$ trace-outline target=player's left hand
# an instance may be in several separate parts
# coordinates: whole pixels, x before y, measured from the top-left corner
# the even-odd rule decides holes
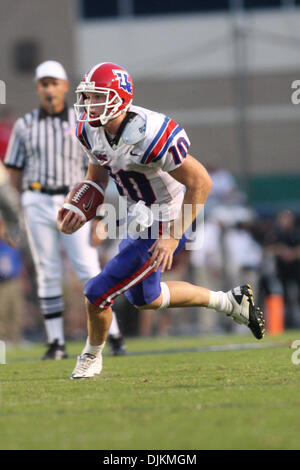
[[[148,252],[152,252],[151,264],[156,262],[156,266],[153,272],[157,272],[157,271],[161,265],[161,270],[162,274],[166,269],[171,269],[173,260],[173,256],[174,252],[178,246],[179,241],[172,237],[166,239],[161,238],[155,241],[155,243],[149,248]]]

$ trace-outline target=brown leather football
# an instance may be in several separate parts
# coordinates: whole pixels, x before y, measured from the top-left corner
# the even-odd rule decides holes
[[[84,221],[88,221],[96,216],[97,208],[103,203],[104,199],[104,191],[98,184],[91,180],[84,180],[76,185],[69,193],[66,198],[63,208],[67,211],[71,210],[72,211],[80,215]],[[63,217],[65,214],[63,212]]]

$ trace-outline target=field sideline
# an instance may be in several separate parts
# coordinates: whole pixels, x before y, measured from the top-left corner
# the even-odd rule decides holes
[[[103,371],[100,378],[86,381],[72,381],[68,378],[75,363],[75,356],[80,352],[82,344],[68,343],[70,359],[53,362],[43,362],[38,360],[45,348],[41,345],[31,346],[25,349],[15,348],[7,351],[7,365],[0,364],[0,389],[1,393],[0,412],[2,432],[0,449],[36,450],[41,449],[115,450],[120,449],[139,450],[266,449],[300,449],[299,405],[300,365],[295,365],[290,361],[294,350],[290,348],[293,341],[300,338],[300,331],[292,330],[279,337],[267,337],[259,343],[248,335],[211,337],[130,339],[126,341],[129,354],[124,357],[110,357],[105,354]]]

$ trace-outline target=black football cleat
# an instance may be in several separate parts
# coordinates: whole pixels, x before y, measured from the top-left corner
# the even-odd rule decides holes
[[[122,335],[118,336],[109,335],[107,339],[108,346],[109,348],[109,352],[111,355],[118,356],[126,355],[126,350],[123,337],[121,336]]]
[[[264,337],[265,329],[265,322],[264,318],[263,313],[260,308],[255,306],[254,302],[253,293],[250,285],[248,284],[243,286],[239,286],[233,289],[227,293],[230,300],[233,306],[233,311],[228,315],[231,316],[235,322],[248,326],[255,338],[260,340]]]
[[[68,355],[65,348],[65,345],[59,345],[57,338],[53,343],[50,343],[48,348],[45,354],[43,355],[42,360],[59,360],[64,359],[68,357]]]

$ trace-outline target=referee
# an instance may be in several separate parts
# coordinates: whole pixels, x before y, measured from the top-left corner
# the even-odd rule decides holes
[[[65,346],[63,319],[64,305],[62,285],[63,271],[60,245],[62,245],[80,281],[84,283],[100,271],[97,251],[90,243],[90,224],[86,224],[81,230],[71,235],[62,234],[57,227],[57,213],[71,187],[84,178],[86,172],[87,160],[83,151],[75,136],[75,115],[73,109],[68,107],[65,100],[69,85],[66,73],[62,65],[56,61],[45,61],[37,67],[35,77],[36,89],[42,105],[16,121],[11,136],[4,161],[9,171],[14,186],[22,192],[21,201],[24,212],[25,224],[30,248],[36,271],[38,292],[41,310],[44,317],[48,348],[42,359],[61,359],[67,357]],[[110,331],[109,343],[113,354],[124,354],[125,350],[115,316]]]

